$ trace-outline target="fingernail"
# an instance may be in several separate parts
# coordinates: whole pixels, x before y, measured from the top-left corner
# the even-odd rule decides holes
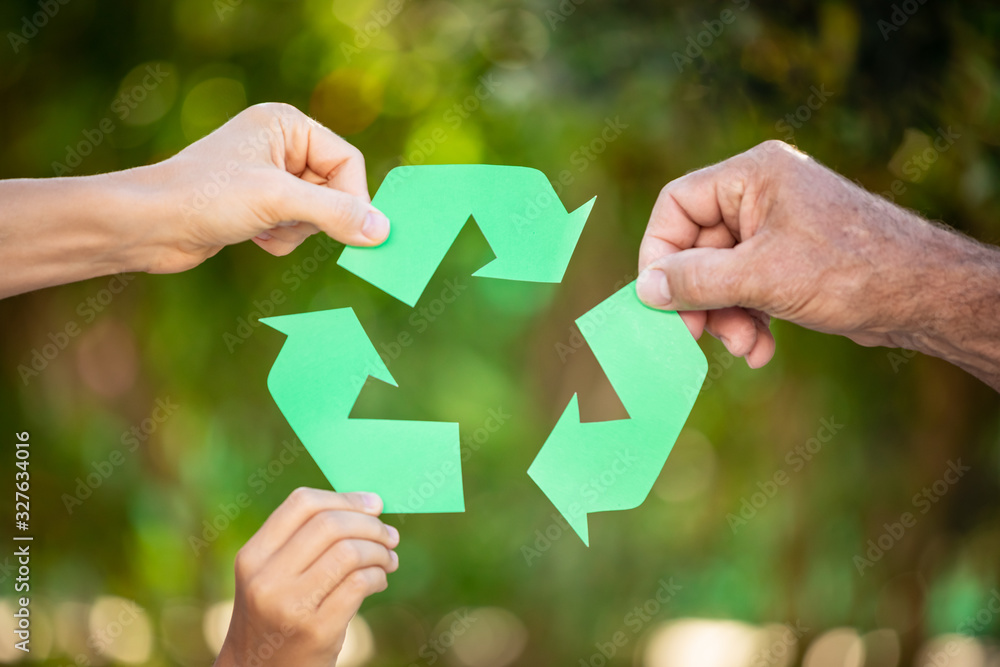
[[[256,236],[256,238],[262,241],[267,241],[274,237],[272,237],[272,235],[265,231],[266,232],[262,232]]]
[[[391,540],[398,544],[399,540],[399,532],[395,527],[387,525],[387,531],[389,535]]]
[[[388,237],[389,231],[389,220],[385,215],[376,209],[372,208],[367,214],[362,229],[362,233],[370,240],[374,242],[381,243]]]
[[[649,305],[658,307],[667,306],[670,302],[670,293],[666,275],[663,271],[656,269],[647,269],[640,274],[637,280],[637,293],[640,300]]]
[[[363,503],[366,508],[380,513],[383,506],[381,498],[377,494],[369,493],[363,493]]]
[[[399,559],[397,553],[394,551],[390,551],[391,557],[393,564],[398,566]]]

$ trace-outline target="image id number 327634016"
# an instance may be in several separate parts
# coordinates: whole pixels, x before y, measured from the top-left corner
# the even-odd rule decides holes
[[[18,567],[15,582],[15,590],[19,595],[16,600],[14,616],[15,626],[15,647],[26,653],[30,653],[30,543],[33,539],[28,533],[30,525],[30,475],[29,471],[30,457],[30,437],[28,432],[15,433],[15,487],[14,498],[15,508],[14,555]]]

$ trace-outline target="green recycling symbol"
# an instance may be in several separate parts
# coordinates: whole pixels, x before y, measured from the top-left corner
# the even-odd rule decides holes
[[[576,320],[578,325],[630,416],[624,420],[582,423],[575,394],[527,472],[585,542],[589,545],[588,513],[633,509],[647,497],[694,403],[707,372],[707,361],[677,313],[648,309],[638,299],[632,282]],[[458,423],[348,418],[368,376],[398,387],[351,307],[266,318],[260,321],[288,335],[268,376],[268,387],[278,407],[332,486],[340,492],[371,491],[381,495],[387,513],[461,512],[465,511]],[[497,257],[472,275],[481,277],[532,282],[561,282],[595,199],[568,213],[543,173],[526,167],[486,165],[399,166],[388,173],[372,202],[393,221],[389,240],[375,248],[346,247],[337,264],[413,308],[469,216],[473,217]]]

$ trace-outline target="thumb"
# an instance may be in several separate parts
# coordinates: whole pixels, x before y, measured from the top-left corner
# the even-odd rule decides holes
[[[272,209],[278,218],[275,223],[288,220],[308,222],[335,239],[348,245],[365,246],[377,245],[385,241],[389,233],[389,220],[384,214],[362,198],[327,186],[313,184],[287,173],[288,179],[284,184],[280,198],[272,203]]]
[[[653,262],[642,271],[637,280],[637,293],[641,301],[652,307],[669,310],[705,310],[739,306],[757,308],[756,297],[756,274],[748,269],[741,245],[734,248],[691,248],[667,255]]]

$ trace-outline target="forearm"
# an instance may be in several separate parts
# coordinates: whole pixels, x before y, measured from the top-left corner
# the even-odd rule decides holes
[[[904,346],[948,361],[960,367],[1000,392],[1000,249],[982,244],[948,230],[934,228],[923,266],[919,267],[920,282],[912,286],[920,295],[918,312],[913,313],[912,333],[904,337]]]
[[[43,179],[0,180],[0,299],[44,287],[115,273],[138,270],[142,265],[141,255],[147,239],[139,221],[141,200],[139,193],[115,173],[96,176]]]

